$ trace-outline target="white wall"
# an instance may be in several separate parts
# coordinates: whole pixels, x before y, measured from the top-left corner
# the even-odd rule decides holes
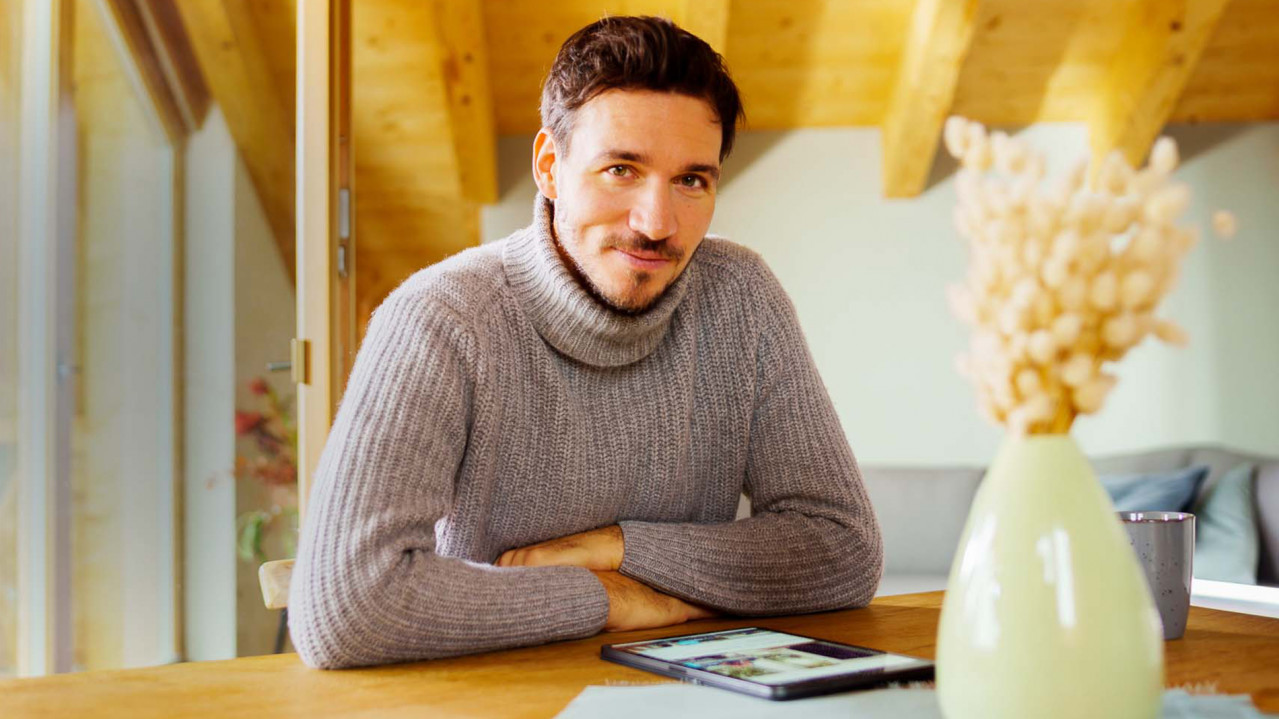
[[[972,389],[954,372],[954,357],[967,343],[966,330],[947,313],[944,286],[962,279],[967,264],[963,246],[949,223],[956,198],[947,160],[940,158],[933,175],[943,178],[917,199],[885,201],[880,190],[880,133],[870,127],[743,133],[729,161],[711,230],[759,251],[793,297],[812,350],[855,452],[864,464],[988,463],[1002,434],[979,417]],[[1172,127],[1187,159],[1179,177],[1192,185],[1196,197],[1189,217],[1204,224],[1210,211],[1225,206],[1238,214],[1241,230],[1232,242],[1204,241],[1187,259],[1180,286],[1164,303],[1164,313],[1190,331],[1191,346],[1179,350],[1148,339],[1117,367],[1121,381],[1100,415],[1079,420],[1073,430],[1087,453],[1102,453],[1188,442],[1217,442],[1279,456],[1279,323],[1271,313],[1279,304],[1279,239],[1272,228],[1279,227],[1279,122],[1236,126]],[[483,236],[488,242],[529,223],[535,188],[530,175],[531,136],[501,138],[501,201],[483,211]],[[1023,132],[1059,169],[1086,152],[1086,138],[1081,125],[1037,125]]]
[[[219,109],[213,108],[201,129],[188,140],[186,164],[185,303],[185,414],[184,575],[184,634],[187,660],[227,659],[236,656],[235,491],[230,477],[235,457],[234,420],[235,385],[234,362],[235,316],[234,299],[235,239],[234,192],[236,149]]]

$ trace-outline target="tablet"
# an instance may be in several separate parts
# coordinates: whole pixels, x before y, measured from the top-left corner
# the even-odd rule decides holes
[[[667,676],[774,700],[792,699],[874,686],[897,681],[919,681],[933,679],[933,663],[924,659],[759,627],[677,636],[647,641],[607,645],[601,648],[602,659]]]

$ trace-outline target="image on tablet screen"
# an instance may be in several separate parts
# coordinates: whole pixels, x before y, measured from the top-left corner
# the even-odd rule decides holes
[[[749,628],[674,639],[616,645],[616,649],[677,663],[687,667],[764,684],[779,684],[844,674],[882,673],[886,670],[927,664],[914,658],[877,652],[758,628]]]

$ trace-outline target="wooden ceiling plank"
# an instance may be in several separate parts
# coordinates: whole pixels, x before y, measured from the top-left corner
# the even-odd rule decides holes
[[[265,45],[266,39],[260,36],[252,22],[250,0],[185,0],[177,4],[200,66],[252,178],[278,248],[292,279],[295,272],[294,224],[294,142],[293,119],[286,109],[287,98],[281,98],[276,89]]]
[[[480,0],[433,0],[433,17],[440,53],[440,68],[446,95],[445,100],[462,195],[464,199],[479,203],[496,203],[498,198],[497,157],[497,137],[483,13]]]
[[[1134,0],[1127,15],[1124,40],[1103,81],[1089,125],[1091,147],[1095,166],[1113,150],[1119,150],[1134,167],[1142,162],[1158,134],[1170,116],[1230,0]]]
[[[674,19],[681,27],[705,41],[720,55],[727,56],[727,47],[730,11],[730,0],[683,0],[680,16]]]
[[[1169,122],[1235,122],[1279,119],[1279,21],[1279,0],[1232,0],[1215,29],[1189,80]]]
[[[943,123],[951,107],[959,75],[974,33],[978,0],[918,0],[903,51],[898,77],[881,125],[883,153],[882,179],[885,197],[895,198],[914,197],[924,189],[937,147]]]

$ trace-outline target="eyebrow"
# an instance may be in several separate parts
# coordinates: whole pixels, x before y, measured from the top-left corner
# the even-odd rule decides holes
[[[598,154],[594,157],[594,162],[609,160],[617,160],[645,164],[652,164],[651,159],[646,154],[625,150],[609,149]],[[705,173],[717,181],[720,179],[720,169],[715,165],[703,163],[692,163],[681,169],[681,174],[692,173]]]

